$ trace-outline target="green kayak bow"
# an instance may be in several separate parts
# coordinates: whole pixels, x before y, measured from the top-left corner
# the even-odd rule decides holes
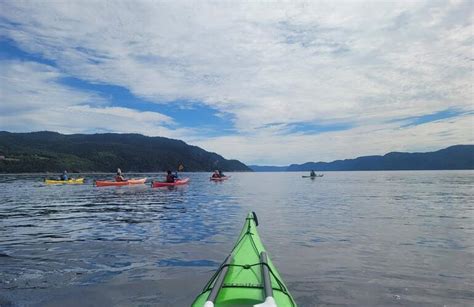
[[[245,223],[238,240],[231,252],[204,288],[202,292],[195,300],[191,307],[251,306],[260,307],[294,307],[296,304],[283,282],[278,272],[269,258],[261,241],[257,231],[258,221],[254,212],[250,212],[247,217]]]

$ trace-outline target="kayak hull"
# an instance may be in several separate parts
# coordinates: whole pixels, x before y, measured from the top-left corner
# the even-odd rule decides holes
[[[272,296],[277,306],[282,307],[293,307],[297,305],[284,284],[276,268],[271,261],[267,254],[256,229],[257,223],[255,213],[249,213],[238,240],[230,254],[192,304],[193,307],[203,307],[208,301],[212,301],[214,307],[233,306],[251,306],[263,303],[267,298],[267,289],[272,289]]]
[[[302,176],[302,178],[312,178],[323,177],[324,176],[322,173],[321,175],[311,176]]]
[[[124,181],[119,182],[113,181],[99,180],[95,181],[95,185],[98,187],[115,186],[126,186],[130,185],[143,184],[146,182],[147,178],[141,178],[139,179],[131,179]]]
[[[187,184],[189,182],[189,178],[182,178],[184,179],[179,179],[172,183],[170,182],[162,182],[156,181],[152,182],[152,186],[153,188],[162,187],[176,186],[183,185]]]
[[[76,179],[63,180],[59,180],[45,179],[45,183],[48,184],[83,184],[84,182],[84,178],[74,178]]]
[[[230,178],[232,176],[225,176],[223,177],[216,178],[214,177],[210,177],[210,180],[213,181],[224,181]]]

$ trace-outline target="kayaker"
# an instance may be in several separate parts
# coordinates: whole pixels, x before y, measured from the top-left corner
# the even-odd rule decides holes
[[[68,175],[66,170],[64,170],[64,171],[60,176],[60,180],[65,181],[69,180],[68,179]]]
[[[118,168],[117,171],[117,173],[115,177],[115,181],[117,182],[121,182],[126,181],[126,180],[122,174],[122,172],[120,168]]]
[[[219,176],[222,178],[223,177],[225,177],[224,173],[220,170],[217,172],[219,172]]]
[[[314,170],[311,170],[310,175],[310,177],[316,177],[316,172],[315,174]]]
[[[166,182],[170,183],[174,183],[176,178],[177,177],[173,174],[172,174],[171,170],[168,170],[167,173],[166,178]]]
[[[220,172],[217,170],[215,170],[211,177],[214,178],[221,178]]]

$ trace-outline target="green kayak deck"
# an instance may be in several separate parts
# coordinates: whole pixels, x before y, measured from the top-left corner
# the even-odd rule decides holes
[[[192,305],[193,307],[248,306],[271,307],[291,307],[296,305],[278,272],[268,256],[258,234],[257,229],[258,221],[255,213],[251,212],[247,217],[244,226],[236,243],[233,249],[222,265],[219,268]]]

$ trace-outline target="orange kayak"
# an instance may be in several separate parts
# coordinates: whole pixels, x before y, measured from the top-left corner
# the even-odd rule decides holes
[[[147,178],[142,178],[140,179],[129,179],[125,181],[119,181],[121,182],[113,181],[101,180],[97,180],[96,179],[95,184],[97,187],[112,186],[124,186],[138,184],[143,184],[146,182]]]
[[[184,179],[179,179],[174,182],[162,182],[156,181],[152,182],[152,187],[160,187],[175,186],[187,184],[189,180],[189,178],[182,178]]]

